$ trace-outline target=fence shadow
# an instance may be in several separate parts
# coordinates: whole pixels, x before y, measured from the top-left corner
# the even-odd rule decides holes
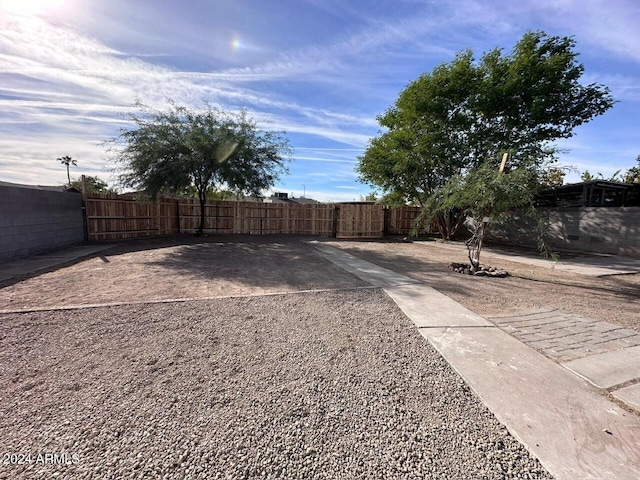
[[[174,275],[213,283],[221,281],[234,285],[245,285],[253,288],[282,291],[339,288],[346,288],[366,285],[363,281],[331,264],[318,255],[314,255],[303,241],[315,237],[274,235],[257,236],[237,235],[217,235],[204,238],[200,237],[193,238],[170,249],[155,259],[144,264],[151,269],[170,272]]]

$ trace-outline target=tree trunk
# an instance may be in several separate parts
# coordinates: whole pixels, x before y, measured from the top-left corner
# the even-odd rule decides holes
[[[480,258],[481,250],[483,245],[483,241],[486,227],[487,224],[483,221],[479,230],[478,241],[477,253],[476,260],[476,268],[479,268],[480,264]]]
[[[436,224],[439,232],[444,240],[449,241],[454,237],[464,220],[465,216],[464,211],[454,210],[450,210],[445,213],[439,214],[436,217]]]
[[[475,271],[479,269],[480,265],[480,256],[486,227],[487,223],[483,221],[480,225],[475,228],[473,235],[466,243],[468,250],[468,257],[472,266],[472,270]]]
[[[200,212],[200,221],[198,229],[196,235],[201,236],[204,232],[205,214],[206,192],[199,192]]]

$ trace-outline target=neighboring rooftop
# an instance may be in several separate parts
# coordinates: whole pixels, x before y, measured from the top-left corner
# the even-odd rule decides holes
[[[66,187],[63,185],[52,185],[54,186],[48,185],[49,186],[41,185],[32,185],[20,184],[2,181],[0,181],[0,186],[16,187],[34,189],[38,190],[57,191],[66,191]]]
[[[282,192],[275,192],[272,196],[264,199],[264,203],[280,203],[303,204],[315,204],[319,202],[313,199],[302,197],[297,198],[289,197],[288,193]]]
[[[537,195],[537,204],[541,207],[607,207],[640,206],[640,184],[631,184],[601,180],[563,185],[544,189]]]

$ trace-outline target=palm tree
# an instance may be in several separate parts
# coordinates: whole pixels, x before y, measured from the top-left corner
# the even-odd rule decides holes
[[[76,166],[77,165],[77,161],[68,156],[69,155],[57,158],[57,160],[61,162],[62,164],[66,165],[67,171],[68,181],[69,187],[71,184],[69,169],[69,166],[72,165]]]

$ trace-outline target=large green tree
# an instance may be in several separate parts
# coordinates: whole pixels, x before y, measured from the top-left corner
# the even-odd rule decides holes
[[[423,206],[454,176],[466,173],[487,164],[497,167],[504,152],[510,153],[509,170],[524,168],[539,170],[549,167],[555,161],[556,149],[553,141],[572,136],[576,127],[603,113],[614,104],[608,88],[597,84],[583,85],[580,80],[585,68],[577,60],[574,40],[569,37],[549,36],[542,32],[527,32],[507,56],[499,48],[488,52],[477,63],[471,51],[460,52],[451,62],[440,65],[409,84],[400,94],[395,104],[377,119],[383,129],[377,137],[371,140],[357,167],[361,181],[382,188],[384,192],[395,192]],[[436,218],[444,238],[450,238],[462,221],[464,209],[453,206],[449,211],[441,212]]]
[[[257,195],[263,190],[273,185],[280,174],[285,171],[290,149],[288,140],[283,132],[259,130],[256,123],[244,110],[238,113],[224,111],[208,106],[198,109],[191,109],[173,104],[166,110],[153,110],[138,103],[141,111],[131,118],[136,127],[122,129],[112,148],[117,160],[123,169],[120,179],[124,186],[142,190],[152,198],[163,192],[183,192],[191,188],[195,188],[200,204],[200,221],[197,234],[202,234],[204,230],[205,212],[204,206],[208,196],[217,189],[225,189]]]

